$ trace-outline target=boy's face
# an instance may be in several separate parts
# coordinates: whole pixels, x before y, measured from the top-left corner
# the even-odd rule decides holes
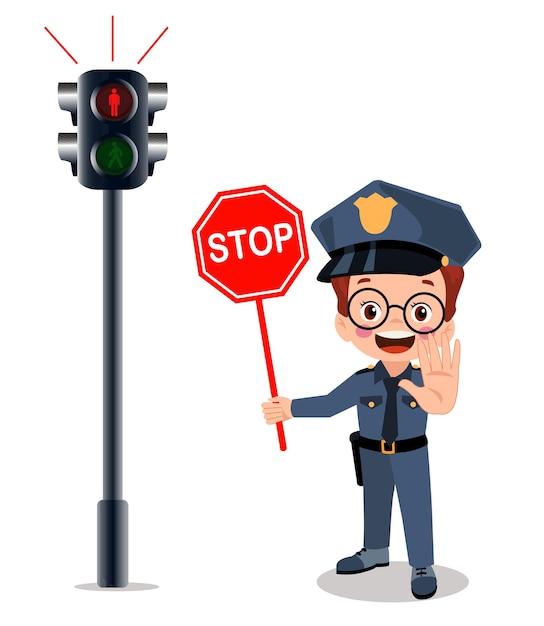
[[[337,313],[336,322],[337,333],[346,341],[350,341],[362,352],[372,358],[388,362],[407,362],[418,357],[416,343],[417,339],[428,340],[428,335],[436,333],[440,336],[444,331],[450,340],[453,335],[454,325],[452,320],[445,322],[443,316],[446,294],[446,286],[441,272],[438,270],[430,274],[421,276],[398,274],[371,274],[351,276],[348,290],[349,312],[348,318]]]

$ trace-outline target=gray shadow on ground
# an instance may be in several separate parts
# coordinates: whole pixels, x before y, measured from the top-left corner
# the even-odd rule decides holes
[[[149,584],[141,583],[130,583],[124,587],[101,587],[94,583],[90,583],[86,584],[75,585],[77,589],[88,590],[92,591],[115,592],[124,592],[148,590],[154,589],[158,588],[158,585]]]
[[[388,567],[382,567],[358,574],[350,575],[338,575],[334,569],[323,573],[317,580],[318,586],[325,591],[334,595],[355,600],[374,602],[421,602],[411,594],[411,566],[405,562],[391,562]],[[455,570],[442,566],[432,565],[437,578],[437,591],[430,601],[458,593],[467,587],[469,581],[465,575]]]

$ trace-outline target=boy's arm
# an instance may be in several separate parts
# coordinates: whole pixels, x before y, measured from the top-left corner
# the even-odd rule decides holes
[[[351,407],[356,403],[356,381],[355,374],[327,395],[291,400],[285,397],[277,396],[262,404],[264,418],[268,424],[272,424],[290,419],[292,417],[330,417]]]

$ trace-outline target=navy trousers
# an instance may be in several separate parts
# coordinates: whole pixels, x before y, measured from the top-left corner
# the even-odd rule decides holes
[[[364,487],[364,546],[369,549],[388,548],[390,540],[391,515],[393,494],[396,487],[404,528],[409,562],[412,567],[426,567],[434,564],[431,495],[428,454],[427,446],[413,451],[388,455],[360,448]]]

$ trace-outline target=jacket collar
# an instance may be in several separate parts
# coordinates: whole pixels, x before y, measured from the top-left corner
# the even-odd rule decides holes
[[[374,382],[377,383],[382,381],[387,378],[391,377],[389,373],[386,369],[383,363],[380,361],[375,365],[374,372]],[[412,375],[413,369],[410,363],[405,370],[399,375],[395,378],[402,379],[407,379],[412,380]]]

